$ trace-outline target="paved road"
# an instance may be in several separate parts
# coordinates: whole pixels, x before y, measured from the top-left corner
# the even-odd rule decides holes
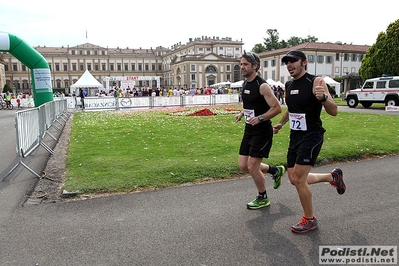
[[[32,174],[20,167],[5,181],[0,183],[0,265],[36,265],[40,266],[69,265],[193,265],[203,266],[220,265],[318,265],[318,249],[320,245],[398,245],[399,197],[398,172],[399,156],[317,167],[314,171],[321,172],[328,171],[337,166],[343,169],[348,190],[344,195],[340,195],[328,184],[313,184],[314,205],[320,229],[305,235],[295,235],[288,229],[302,215],[295,188],[289,183],[286,175],[281,189],[273,190],[269,181],[267,189],[272,203],[269,208],[258,210],[247,210],[245,204],[254,197],[253,180],[249,178],[123,195],[60,203],[48,203],[37,205],[23,205],[25,192],[31,189],[37,179]],[[0,165],[8,167],[14,163],[15,141],[10,133],[12,127],[12,114],[0,112],[0,138],[4,153]],[[31,164],[40,171],[40,162],[32,160]]]

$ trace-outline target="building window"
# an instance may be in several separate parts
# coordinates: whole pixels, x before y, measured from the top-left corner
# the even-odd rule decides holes
[[[79,52],[79,55],[83,55],[83,51],[81,49]]]
[[[101,51],[101,54],[104,55],[105,55],[105,51]]]
[[[72,69],[73,71],[77,71],[77,67],[76,63],[72,63]]]
[[[226,76],[227,81],[230,81],[231,80],[231,76],[232,75],[228,74]]]
[[[95,64],[95,71],[99,71],[99,65],[97,64]]]
[[[22,64],[22,71],[26,72],[24,71],[26,71],[26,66]]]
[[[195,82],[196,80],[196,75],[195,74],[191,74],[191,82]]]
[[[91,63],[88,63],[87,66],[87,70],[90,71],[92,70],[92,66]]]
[[[359,61],[360,63],[363,59],[364,55],[360,54],[359,57]]]
[[[156,65],[154,64],[152,64],[152,71],[155,71],[156,69]]]
[[[80,64],[80,71],[84,71],[84,65],[82,64]]]
[[[118,63],[117,66],[117,70],[120,71],[122,70],[122,67],[120,63]]]
[[[268,61],[264,61],[264,67],[267,68],[268,66]]]
[[[230,72],[231,70],[231,66],[230,65],[226,65],[226,71]]]
[[[336,53],[335,58],[336,61],[339,61],[340,59],[340,54],[338,53]]]
[[[324,56],[318,55],[317,58],[317,63],[321,64],[324,63]]]
[[[332,56],[326,56],[326,63],[331,64],[332,62]]]
[[[356,62],[357,56],[356,54],[352,54],[352,59],[351,60],[352,62]]]
[[[314,55],[308,55],[308,62],[310,63],[314,63]]]
[[[274,67],[276,66],[276,60],[274,59],[272,60],[271,61],[271,66]]]
[[[102,63],[102,71],[106,71],[106,64],[104,63]]]
[[[58,63],[55,64],[55,69],[56,71],[60,71],[60,67]]]
[[[124,64],[124,70],[126,71],[130,70],[128,68],[128,64],[126,64],[128,63]]]
[[[208,66],[205,71],[205,72],[209,72],[207,73],[212,72],[217,72],[217,71],[216,67],[215,67],[211,65],[212,66]]]
[[[63,65],[63,69],[64,71],[68,71],[68,66],[65,62]]]
[[[87,55],[90,55],[90,50],[86,51],[87,53]]]
[[[57,80],[56,83],[57,88],[61,88],[61,81],[59,80]]]
[[[94,51],[94,55],[98,55],[98,51]]]
[[[114,64],[112,62],[110,65],[110,70],[113,71],[114,71]]]
[[[131,70],[134,71],[135,71],[135,64],[133,62],[131,65]]]
[[[18,71],[18,65],[16,64],[11,65],[13,66],[13,71]]]
[[[141,71],[142,69],[142,64],[140,62],[138,65],[138,70]]]
[[[158,64],[158,70],[161,71],[162,69],[162,64]]]
[[[349,54],[344,54],[344,61],[349,61]]]
[[[194,64],[190,65],[191,72],[192,71],[196,71],[196,66],[197,65]]]
[[[72,50],[71,53],[73,55],[75,55],[75,50]]]
[[[149,70],[149,66],[146,62],[145,67],[145,71],[148,71]]]

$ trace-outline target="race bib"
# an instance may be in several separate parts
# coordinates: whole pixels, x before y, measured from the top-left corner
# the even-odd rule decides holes
[[[247,121],[251,118],[255,116],[255,111],[252,109],[244,109],[243,112],[245,119],[246,123],[248,123]]]
[[[289,115],[290,129],[293,130],[305,131],[307,130],[306,115],[307,114],[293,113],[289,113]]]

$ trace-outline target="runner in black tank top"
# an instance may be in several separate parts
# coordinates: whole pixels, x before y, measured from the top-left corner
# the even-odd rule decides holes
[[[322,103],[314,97],[313,88],[313,83],[316,77],[306,72],[302,77],[296,80],[291,80],[287,82],[286,87],[286,102],[290,113],[306,113],[306,126],[309,131],[325,131],[322,126],[322,122],[320,118],[322,107]]]
[[[299,222],[291,227],[292,232],[297,233],[304,233],[318,228],[317,220],[313,213],[312,194],[309,184],[323,182],[330,182],[331,185],[336,188],[339,194],[343,194],[346,189],[343,179],[342,169],[336,168],[329,173],[317,174],[309,172],[315,164],[323,143],[324,134],[325,130],[322,126],[322,122],[320,118],[322,106],[327,113],[333,116],[337,116],[337,106],[331,97],[326,84],[322,78],[306,73],[307,60],[305,54],[297,50],[293,50],[286,54],[281,60],[286,66],[289,73],[293,79],[285,83],[287,110],[278,124],[274,125],[274,132],[277,133],[287,121],[290,128],[290,141],[287,156],[287,170],[290,181],[296,188],[303,209],[304,215],[300,218]]]
[[[241,170],[250,173],[257,188],[258,196],[252,201],[246,204],[248,209],[258,209],[271,205],[266,192],[265,173],[271,174],[274,180],[273,188],[277,189],[282,183],[282,176],[286,169],[282,166],[272,166],[262,163],[263,158],[268,158],[270,150],[272,146],[273,130],[270,119],[281,113],[281,107],[270,86],[260,77],[257,74],[260,64],[260,59],[256,54],[247,52],[243,54],[240,62],[243,75],[246,79],[243,86],[242,97],[244,110],[235,117],[236,121],[245,120],[245,128],[239,151],[239,166]]]

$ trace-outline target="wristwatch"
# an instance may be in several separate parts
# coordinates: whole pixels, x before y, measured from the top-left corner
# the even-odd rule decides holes
[[[259,115],[258,118],[260,122],[263,122],[264,118],[263,115]]]
[[[321,101],[321,103],[326,101],[328,99],[328,95],[324,94],[323,95],[323,99],[319,100],[320,103]]]

